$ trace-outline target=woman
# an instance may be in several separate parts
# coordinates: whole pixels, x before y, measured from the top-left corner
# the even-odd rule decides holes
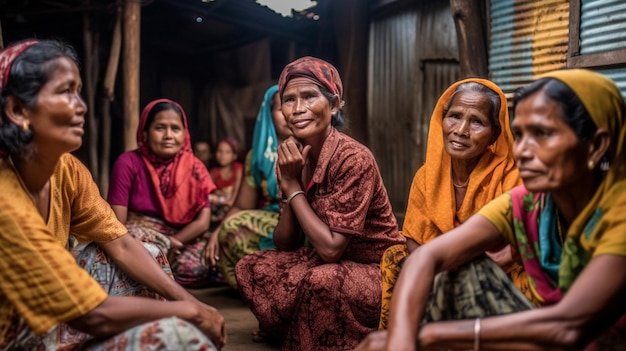
[[[202,251],[206,245],[210,216],[209,194],[215,187],[204,164],[194,156],[191,147],[187,119],[183,110],[176,102],[166,99],[158,99],[149,103],[142,112],[137,133],[138,149],[126,152],[119,157],[113,167],[108,197],[109,202],[119,221],[125,224],[131,234],[141,241],[155,244],[168,256],[176,281],[188,288],[205,288],[210,282],[210,270],[201,263]]]
[[[402,233],[407,239],[406,245],[395,245],[385,251],[381,264],[383,280],[383,291],[379,329],[386,329],[392,292],[406,256],[420,246],[461,224],[491,200],[521,183],[512,153],[513,138],[510,132],[508,110],[505,95],[497,85],[488,80],[472,78],[453,83],[440,97],[431,118],[425,164],[417,172],[412,183]],[[504,267],[518,287],[527,292],[527,280],[518,264],[511,262],[509,246],[489,255]]]
[[[548,73],[515,95],[515,117],[512,123],[514,154],[524,184],[495,199],[459,227],[419,248],[408,257],[393,296],[389,330],[368,338],[360,349],[380,349],[374,345],[378,340],[388,350],[425,350],[446,348],[484,350],[522,349],[527,350],[566,349],[623,350],[626,346],[626,303],[623,297],[626,292],[626,199],[626,106],[618,88],[610,79],[589,70],[566,70]],[[534,295],[541,302],[536,309],[507,282],[501,279],[502,273],[487,259],[473,259],[504,241],[516,248],[517,258],[522,260]],[[483,269],[490,271],[483,276],[494,285],[475,290],[477,284],[466,279],[468,270]],[[420,322],[464,318],[473,319],[442,323],[431,323],[419,326]],[[447,300],[456,302],[449,310],[443,308]],[[481,318],[505,313],[509,315]]]
[[[381,279],[379,264],[383,252],[387,247],[404,241],[397,229],[397,224],[374,157],[367,148],[337,130],[345,121],[340,110],[343,90],[341,79],[335,67],[319,58],[305,57],[288,64],[282,71],[279,82],[283,114],[294,136],[281,143],[278,153],[280,188],[284,198],[279,220],[274,232],[274,242],[278,250],[265,250],[244,257],[236,266],[236,275],[240,292],[259,321],[260,331],[270,338],[284,339],[283,350],[344,350],[353,348],[366,334],[376,328],[380,309]]]
[[[237,161],[238,157],[238,145],[235,139],[231,137],[224,137],[218,141],[216,149],[216,166],[209,169],[210,175],[216,186],[215,191],[209,195],[209,200],[211,204],[211,222],[219,224],[223,220],[225,215],[233,204],[239,190],[243,173],[243,164]]]
[[[234,204],[226,214],[225,219],[213,233],[210,238],[205,251],[205,262],[212,267],[216,267],[231,288],[238,289],[234,271],[235,264],[244,256],[262,249],[273,248],[272,234],[278,221],[278,216],[280,199],[275,167],[277,159],[277,145],[291,135],[280,109],[281,103],[277,92],[279,87],[275,85],[266,90],[255,124],[251,149],[246,158],[244,178]]]
[[[109,205],[102,198],[86,167],[69,153],[79,148],[82,142],[84,119],[87,108],[80,95],[81,81],[74,50],[56,41],[29,40],[9,46],[0,56],[0,149],[2,156],[0,163],[0,281],[0,349],[46,349],[135,350],[155,347],[200,350],[213,349],[208,335],[219,348],[225,341],[223,319],[215,309],[196,300],[165,273],[141,243],[133,238],[116,218]],[[70,233],[83,242],[92,241],[75,259],[68,250],[68,238]],[[155,293],[175,301],[167,302],[138,296],[158,297]],[[163,262],[165,258],[155,249],[152,254]]]

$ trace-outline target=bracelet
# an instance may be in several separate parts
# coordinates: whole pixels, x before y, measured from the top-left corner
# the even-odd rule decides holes
[[[474,345],[473,350],[475,351],[479,351],[480,343],[480,328],[481,330],[480,318],[476,318],[474,324]]]
[[[305,192],[301,190],[293,192],[290,196],[285,199],[282,201],[288,205],[289,205],[292,200],[297,196],[301,194],[305,194]]]

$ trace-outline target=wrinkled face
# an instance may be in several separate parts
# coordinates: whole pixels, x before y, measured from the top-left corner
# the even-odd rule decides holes
[[[487,96],[479,92],[469,91],[463,91],[455,95],[449,109],[445,114],[442,121],[443,136],[445,149],[452,159],[469,160],[477,158],[481,156],[492,142],[494,135],[494,129],[489,117],[491,113],[492,106]]]
[[[221,166],[226,166],[231,164],[236,161],[237,157],[236,153],[235,153],[230,144],[222,140],[217,146],[216,155],[216,159],[217,163]]]
[[[49,79],[41,88],[37,96],[36,103],[32,108],[27,108],[24,114],[25,119],[33,133],[33,143],[38,150],[50,151],[60,154],[78,149],[81,145],[84,132],[85,115],[87,107],[80,94],[82,83],[77,66],[72,60],[66,57],[59,57],[53,62],[55,67]]]
[[[277,134],[278,140],[283,140],[287,138],[293,134],[289,128],[287,124],[286,120],[282,112],[281,105],[280,97],[277,92],[272,99],[272,104],[271,108],[273,124]]]
[[[146,133],[146,141],[151,151],[157,156],[163,159],[168,159],[173,157],[181,150],[184,139],[184,128],[181,116],[175,110],[169,109],[158,112],[155,116]]]
[[[194,146],[194,155],[204,163],[207,165],[211,158],[210,149],[210,148],[209,144],[205,142],[196,142]]]
[[[282,100],[282,111],[289,127],[293,131],[293,135],[300,140],[323,137],[329,133],[333,109],[328,100],[321,92],[319,86],[305,78],[297,77],[290,80],[287,84],[284,90]]]
[[[543,91],[539,91],[518,102],[515,111],[515,117],[511,126],[513,135],[515,139],[513,151],[521,177],[527,189],[534,192],[552,192],[569,187],[584,186],[579,182],[586,169],[586,158],[588,147],[586,143],[580,142],[573,130],[564,120],[560,106],[554,101],[544,95]]]

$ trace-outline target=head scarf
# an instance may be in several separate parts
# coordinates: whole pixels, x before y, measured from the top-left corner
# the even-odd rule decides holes
[[[36,40],[28,40],[11,45],[6,48],[0,55],[0,92],[7,86],[11,68],[13,63],[18,56],[22,53],[28,48],[40,42]]]
[[[608,130],[610,137],[610,145],[608,154],[612,160],[608,171],[591,200],[576,218],[570,226],[565,240],[559,273],[559,286],[563,292],[567,291],[577,277],[591,259],[589,253],[598,243],[602,238],[603,234],[609,231],[613,232],[626,233],[626,220],[624,216],[626,212],[626,126],[625,121],[626,105],[620,91],[613,81],[602,75],[589,70],[579,69],[573,69],[552,72],[544,75],[539,78],[554,78],[564,83],[578,96],[597,127]]]
[[[278,183],[277,181],[275,167],[277,159],[278,137],[274,125],[272,115],[272,100],[274,96],[278,91],[278,85],[273,85],[266,91],[259,111],[255,123],[251,148],[251,172],[256,184],[260,185],[263,179],[267,179],[268,193],[271,198],[277,200],[279,195]],[[278,212],[278,202],[273,202],[271,206],[273,211]]]
[[[510,130],[506,97],[500,88],[494,83],[488,80],[473,78],[459,81],[453,84],[441,95],[431,116],[425,164],[417,171],[411,186],[403,228],[403,235],[412,238],[419,244],[423,244],[452,229],[460,223],[455,223],[455,216],[462,223],[475,213],[484,205],[502,193],[521,183],[512,153],[513,138]],[[451,158],[444,148],[442,124],[444,107],[459,85],[469,82],[476,82],[489,88],[500,96],[500,110],[498,116],[501,132],[496,141],[489,146],[470,175],[469,181],[463,203],[458,212],[456,210],[454,190],[451,175]]]
[[[228,144],[231,148],[233,152],[233,153],[238,154],[239,150],[238,149],[238,144],[236,140],[232,137],[224,137],[220,139],[219,139],[216,145],[218,147],[220,143],[224,142]]]
[[[341,79],[337,70],[333,65],[321,59],[309,56],[305,56],[286,65],[280,75],[278,83],[280,96],[283,96],[284,90],[288,81],[294,77],[304,77],[312,80],[317,84],[325,87],[333,94],[338,96],[340,102],[343,101],[343,87]]]
[[[193,155],[188,127],[187,118],[183,109],[178,103],[168,99],[158,99],[149,103],[142,111],[137,132],[138,149],[150,174],[153,183],[163,212],[164,219],[169,223],[176,226],[186,225],[194,219],[197,214],[207,203],[209,194],[215,187],[204,164]],[[144,131],[149,113],[156,105],[163,102],[172,104],[180,108],[184,131],[184,138],[182,148],[173,158],[165,160],[155,155],[144,138]]]

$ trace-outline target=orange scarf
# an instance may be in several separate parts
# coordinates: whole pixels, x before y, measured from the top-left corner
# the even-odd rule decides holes
[[[425,164],[417,171],[411,186],[403,228],[403,235],[412,239],[421,245],[450,230],[460,224],[455,222],[455,216],[462,223],[486,204],[497,196],[521,183],[512,153],[513,138],[510,131],[507,102],[503,92],[495,83],[482,79],[472,78],[453,83],[440,97],[431,117]],[[491,145],[483,155],[471,174],[465,197],[460,210],[456,211],[454,190],[451,177],[451,158],[444,148],[442,124],[444,107],[459,85],[468,82],[477,82],[491,89],[500,96],[501,104],[499,114],[501,133],[495,143]]]

